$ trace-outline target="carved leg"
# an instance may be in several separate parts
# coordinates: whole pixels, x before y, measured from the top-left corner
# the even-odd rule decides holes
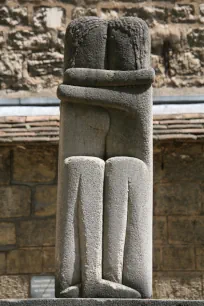
[[[148,197],[149,193],[148,186],[148,170],[145,164],[139,159],[128,157],[115,157],[110,159],[106,162],[105,181],[105,196],[104,219],[104,240],[103,273],[103,278],[113,281],[119,282],[129,287],[139,291],[137,297],[140,297],[140,293],[143,294],[143,289],[145,285],[145,273],[140,271],[146,270],[145,265],[151,266],[151,259],[148,252],[151,248],[151,233],[148,231],[152,228],[149,220],[151,220],[151,207],[148,207],[149,201]],[[150,260],[150,264],[145,263],[145,259]]]
[[[68,159],[68,163],[75,161],[75,165],[80,174],[78,190],[78,210],[79,232],[80,248],[82,291],[82,297],[110,297],[114,298],[133,297],[139,297],[138,292],[121,284],[107,280],[102,280],[102,232],[103,228],[102,224],[103,220],[103,187],[105,164],[103,160],[91,157],[80,157]],[[73,294],[74,287],[70,287],[68,290]]]
[[[66,224],[65,238],[67,249],[65,247],[65,253],[62,262],[64,265],[64,275],[67,279],[68,286],[61,291],[60,297],[101,297],[124,298],[136,298],[140,297],[139,292],[122,284],[115,282],[119,279],[111,280],[102,279],[102,227],[103,203],[104,161],[100,159],[91,157],[71,157],[66,160],[66,165],[68,168],[68,178],[67,201],[69,213],[65,216]],[[106,242],[107,248],[104,252],[104,258],[108,260],[112,257],[109,267],[113,266],[113,275],[119,275],[121,283],[121,258],[124,259],[122,253],[118,256],[117,239],[123,237],[123,249],[124,247],[124,230],[120,231],[120,227],[114,229],[114,233],[108,244]],[[117,187],[120,190],[124,182],[120,181],[118,185],[113,176],[120,177],[121,173],[125,173],[122,166],[127,163],[121,163],[122,167],[118,167],[117,163],[113,163],[113,167],[116,172],[111,173],[109,184],[115,185],[114,190],[117,194]],[[110,210],[110,216],[107,225],[112,221],[119,225],[117,218],[117,210],[119,213],[120,206],[118,210],[114,203],[114,191],[110,196],[113,202],[111,204],[113,208],[112,215]],[[122,209],[123,213],[127,210],[127,202]],[[115,249],[115,253],[110,247],[111,241]],[[116,259],[116,269],[114,265],[114,258]],[[126,228],[126,223],[123,223],[123,228]],[[81,275],[78,274],[81,267]],[[114,235],[119,232],[118,237]],[[76,276],[76,270],[78,278]]]
[[[151,298],[152,292],[152,200],[151,175],[146,165],[141,161],[133,158],[129,163],[130,167],[129,172],[128,213],[126,237],[124,252],[123,271],[123,284],[137,289],[141,294],[143,298]]]
[[[65,184],[66,188],[66,193],[64,196],[64,209],[64,221],[59,225],[61,228],[62,238],[64,243],[63,252],[61,255],[61,273],[64,277],[64,282],[61,280],[63,287],[60,293],[60,297],[68,297],[72,298],[82,296],[83,286],[87,281],[91,282],[101,277],[102,255],[102,224],[103,200],[104,161],[98,158],[90,157],[71,157],[65,160],[65,167],[67,183]]]
[[[104,225],[103,229],[104,231],[103,240],[104,238],[103,247],[103,279],[101,286],[104,290],[98,293],[98,297],[128,298],[140,298],[141,296],[135,287],[128,287],[122,284],[123,261],[127,224],[128,202],[128,176],[130,164],[129,163],[129,158],[118,157],[120,158],[111,158],[106,162],[105,179],[104,211]],[[130,158],[131,162],[134,159]]]
[[[70,159],[70,163],[64,164],[61,170],[63,175],[59,178],[58,205],[58,214],[57,225],[56,248],[56,297],[66,298],[67,297],[75,297],[79,296],[79,287],[70,287],[73,285],[81,283],[80,268],[79,239],[78,220],[78,189],[80,174],[80,172],[75,165],[74,159]]]

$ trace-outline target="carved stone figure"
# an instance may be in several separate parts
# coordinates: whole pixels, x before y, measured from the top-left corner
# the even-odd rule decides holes
[[[56,297],[79,297],[150,298],[152,290],[152,111],[151,84],[154,78],[154,71],[149,67],[150,53],[150,40],[147,25],[140,18],[124,18],[107,21],[94,17],[86,17],[71,22],[67,29],[65,40],[64,82],[58,89],[58,96],[61,100],[58,193],[57,221],[56,258]]]

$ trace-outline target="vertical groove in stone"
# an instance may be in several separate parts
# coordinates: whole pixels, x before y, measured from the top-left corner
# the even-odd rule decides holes
[[[145,22],[138,18],[132,17],[117,19],[106,21],[96,17],[85,17],[74,20],[70,23],[67,29],[65,37],[65,55],[64,66],[65,70],[72,67],[79,68],[88,68],[114,70],[137,70],[145,68],[149,68],[150,46],[150,40],[148,28]]]

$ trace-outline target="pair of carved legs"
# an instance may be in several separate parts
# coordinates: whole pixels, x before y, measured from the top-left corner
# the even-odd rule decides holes
[[[151,275],[151,264],[146,262],[150,259],[149,248],[151,252],[151,236],[148,231],[151,227],[151,214],[148,218],[150,201],[149,194],[149,173],[146,164],[137,158],[127,157],[113,157],[105,161],[99,158],[93,157],[71,157],[65,160],[66,184],[66,191],[64,196],[66,211],[61,225],[62,241],[66,241],[62,256],[61,268],[63,279],[64,287],[60,293],[61,297],[122,297],[126,298],[131,297],[138,298],[142,296],[147,297],[151,284],[145,275]]]

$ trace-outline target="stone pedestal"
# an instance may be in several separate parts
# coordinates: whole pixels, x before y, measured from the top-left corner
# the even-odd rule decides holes
[[[173,300],[152,300],[122,299],[91,299],[88,298],[84,299],[47,299],[13,300],[4,300],[0,301],[0,306],[204,306],[204,301],[195,301]]]

